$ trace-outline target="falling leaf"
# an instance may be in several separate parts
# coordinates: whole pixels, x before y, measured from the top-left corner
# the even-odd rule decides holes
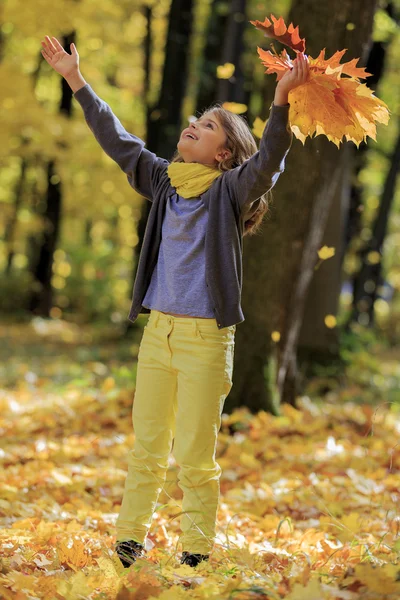
[[[329,247],[325,245],[318,250],[318,255],[320,259],[325,260],[330,258],[334,256],[335,254],[335,247]]]
[[[262,135],[266,126],[267,121],[263,121],[258,117],[256,117],[255,122],[254,120],[252,131],[255,136],[260,139],[262,138]]]
[[[335,327],[336,327],[337,321],[335,316],[333,315],[326,315],[324,319],[324,322],[327,328],[332,329]]]
[[[381,261],[381,254],[377,251],[369,251],[367,255],[367,259],[369,264],[379,264]]]
[[[231,63],[224,63],[226,64],[217,66],[217,77],[221,79],[228,79],[234,74],[235,70],[235,65]]]
[[[224,102],[222,105],[223,108],[233,113],[237,114],[241,114],[247,111],[247,106],[248,105],[239,103],[233,102]]]

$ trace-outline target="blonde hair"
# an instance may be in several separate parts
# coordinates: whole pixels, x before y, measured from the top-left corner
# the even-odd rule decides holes
[[[220,161],[216,161],[216,167],[222,172],[238,167],[257,152],[258,148],[252,133],[245,119],[241,116],[225,109],[218,102],[203,111],[198,118],[210,114],[216,115],[226,134],[227,138],[224,148],[228,149],[232,153],[229,157]],[[243,235],[254,235],[259,231],[264,215],[268,213],[269,203],[272,199],[272,192],[270,191],[261,196],[257,202],[258,206],[253,215],[245,221],[245,230]],[[185,162],[178,150],[177,149],[170,162]]]

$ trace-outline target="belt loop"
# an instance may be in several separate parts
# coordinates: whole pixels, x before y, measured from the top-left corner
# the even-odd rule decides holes
[[[161,312],[157,311],[156,312],[154,324],[155,329],[156,327],[160,317],[160,313]]]

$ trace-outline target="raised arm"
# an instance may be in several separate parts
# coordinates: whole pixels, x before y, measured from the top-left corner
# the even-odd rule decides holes
[[[241,165],[229,171],[224,174],[231,193],[239,205],[242,214],[246,213],[250,205],[274,186],[285,167],[285,158],[290,148],[293,136],[288,119],[289,104],[277,106],[273,104],[270,109],[270,115],[261,139],[259,149],[255,154]]]
[[[143,140],[132,134],[127,132],[119,120],[113,113],[110,107],[106,102],[100,99],[88,83],[74,93],[74,97],[79,103],[83,109],[86,122],[103,150],[115,161],[126,175],[130,184],[137,192],[151,201],[153,196],[155,187],[161,174],[165,171],[169,164],[167,160],[158,157],[147,149]]]
[[[169,161],[158,157],[153,153],[146,149],[144,141],[126,131],[119,120],[113,113],[109,105],[99,97],[81,75],[79,68],[79,55],[74,44],[70,44],[71,54],[67,53],[55,37],[44,36],[46,41],[42,41],[42,54],[46,60],[59,74],[63,76],[72,89],[74,97],[82,106],[87,124],[102,148],[119,166],[126,175],[131,186],[141,195],[152,201],[155,187],[161,174],[169,166]]]
[[[285,170],[285,158],[291,146],[293,135],[288,118],[290,105],[288,99],[290,90],[305,84],[309,76],[309,59],[302,53],[298,53],[293,62],[293,67],[288,70],[276,86],[274,101],[270,109],[270,116],[261,138],[259,150],[253,156],[238,167],[224,174],[232,195],[240,206],[241,215],[247,213],[251,204],[275,185],[280,175]]]

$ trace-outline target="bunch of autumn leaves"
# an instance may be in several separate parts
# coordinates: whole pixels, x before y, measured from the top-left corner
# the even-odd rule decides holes
[[[363,68],[356,67],[358,58],[342,64],[339,63],[347,49],[338,51],[330,58],[325,60],[325,48],[316,59],[309,56],[309,77],[305,84],[297,87],[289,92],[289,119],[293,133],[304,144],[306,137],[323,134],[338,147],[343,139],[354,142],[357,146],[369,136],[376,140],[376,122],[387,125],[389,118],[389,111],[387,105],[373,94],[372,90],[367,85],[360,83],[360,79],[372,75]],[[271,21],[267,18],[263,21],[250,21],[256,28],[264,32],[265,36],[276,39],[296,52],[305,52],[305,39],[300,39],[298,27],[294,28],[292,24],[287,28],[282,17],[277,19],[271,14]],[[273,52],[257,48],[259,56],[268,74],[277,73],[277,82],[283,77],[286,71],[292,68],[293,63],[285,48],[279,55],[271,44]],[[261,137],[265,123],[256,118],[253,131],[257,137]]]

